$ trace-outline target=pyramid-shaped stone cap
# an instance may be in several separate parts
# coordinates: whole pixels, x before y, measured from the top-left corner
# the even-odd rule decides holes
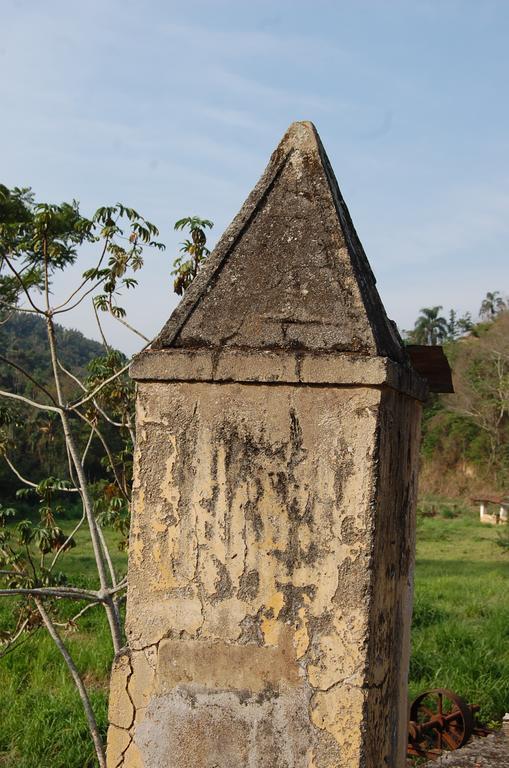
[[[338,352],[387,357],[402,362],[406,356],[394,324],[388,319],[375,286],[376,282],[340,192],[333,172],[316,130],[310,122],[298,122],[291,125],[272,156],[265,172],[154,343],[152,349],[177,348],[199,349],[288,350],[310,352]]]

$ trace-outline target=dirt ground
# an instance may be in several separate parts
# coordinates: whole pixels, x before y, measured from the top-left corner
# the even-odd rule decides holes
[[[509,737],[499,732],[482,738],[476,738],[460,750],[446,753],[436,761],[427,763],[421,768],[436,768],[443,765],[449,768],[509,768]]]

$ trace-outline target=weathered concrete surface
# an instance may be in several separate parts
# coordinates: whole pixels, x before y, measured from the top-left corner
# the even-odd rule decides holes
[[[129,570],[128,629],[131,664],[121,659],[113,678],[120,694],[111,696],[121,712],[112,711],[111,721],[122,729],[133,725],[135,709],[141,724],[131,730],[148,766],[165,765],[188,729],[192,730],[195,747],[205,761],[194,765],[334,766],[376,765],[382,742],[387,765],[395,765],[406,722],[405,691],[413,536],[411,515],[419,407],[390,390],[194,384],[147,383],[139,386],[137,468]],[[221,711],[232,726],[223,743],[252,745],[245,759],[226,751],[221,762],[209,752],[209,738]],[[256,740],[260,727],[272,745],[269,759]],[[306,738],[287,737],[292,722]],[[277,712],[279,730],[268,732]],[[177,761],[167,765],[184,766],[193,764]],[[157,759],[149,746],[157,743]],[[160,729],[166,740],[154,737]]]
[[[388,358],[325,352],[313,354],[301,351],[293,352],[285,350],[264,350],[254,351],[223,349],[218,350],[200,349],[187,350],[175,349],[165,349],[147,353],[135,359],[131,367],[131,374],[137,381],[193,381],[255,383],[325,384],[345,386],[386,386],[420,400],[424,400],[428,390],[426,382],[407,365],[398,364]]]
[[[483,738],[472,739],[465,747],[453,752],[445,753],[436,761],[428,763],[421,768],[439,768],[444,765],[448,768],[509,768],[509,742],[505,734],[498,732]]]
[[[420,403],[426,388],[412,371],[376,293],[374,281],[313,129],[300,123],[287,134],[264,178],[208,267],[169,322],[155,347],[136,360],[132,373],[138,381],[136,455],[127,606],[128,649],[117,659],[112,676],[108,768],[402,768],[406,760],[406,697],[414,533],[414,515]],[[285,221],[280,211],[288,202],[287,241],[275,237]],[[274,262],[274,286],[265,265]],[[276,266],[288,254],[286,268]]]
[[[404,357],[397,332],[387,317],[375,285],[375,280],[343,199],[324,149],[312,123],[301,122],[292,124],[273,154],[266,170],[236,218],[225,232],[207,263],[154,343],[154,347],[281,348],[312,351],[331,350],[386,356],[399,361]]]

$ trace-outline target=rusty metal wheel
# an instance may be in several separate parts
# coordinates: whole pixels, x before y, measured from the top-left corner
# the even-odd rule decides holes
[[[445,750],[456,750],[465,744],[471,736],[474,729],[474,716],[471,708],[460,696],[446,689],[435,689],[419,695],[412,703],[410,708],[409,741],[410,751],[414,754],[426,755],[431,757]]]

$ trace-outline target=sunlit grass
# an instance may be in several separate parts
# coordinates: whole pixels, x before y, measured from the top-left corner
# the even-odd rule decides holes
[[[38,629],[17,649],[0,660],[0,767],[5,768],[90,768],[96,765],[95,755],[80,701],[66,667],[56,647],[43,629]],[[108,682],[113,653],[106,619],[101,607],[93,607],[79,621],[79,631],[61,630],[66,643],[86,683],[101,731],[106,735]],[[84,531],[77,535],[77,547],[65,555],[65,571],[71,583],[83,586],[97,586],[91,546]],[[119,536],[110,533],[108,537],[115,565],[120,575],[126,571],[126,555],[118,549]],[[62,600],[59,604],[59,618],[63,623],[87,603]],[[12,621],[15,606],[10,598],[0,601],[0,631]],[[65,530],[72,526],[72,522],[66,524]]]
[[[481,707],[480,716],[485,722],[499,722],[509,707],[509,558],[496,544],[498,533],[495,527],[479,524],[476,512],[463,510],[457,518],[443,518],[440,513],[436,517],[420,519],[418,533],[411,663],[410,670],[410,693],[412,697],[424,690],[436,687],[447,687]]]

